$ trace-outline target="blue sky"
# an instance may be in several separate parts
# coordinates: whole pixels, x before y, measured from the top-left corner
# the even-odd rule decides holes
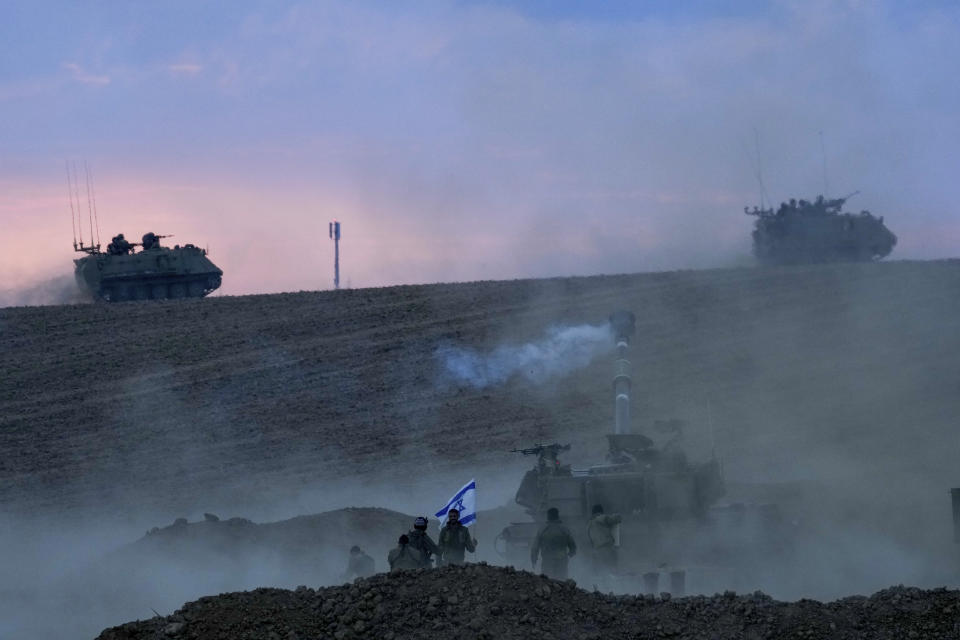
[[[741,208],[758,200],[754,130],[759,134],[766,190],[774,200],[815,195],[824,190],[822,130],[831,195],[861,190],[849,206],[882,214],[901,240],[893,257],[928,258],[952,256],[960,235],[956,212],[960,98],[960,10],[953,3],[817,2],[501,2],[493,0],[407,3],[239,2],[224,5],[192,2],[5,3],[0,35],[0,218],[9,232],[0,236],[0,290],[68,271],[72,254],[63,162],[88,161],[94,175],[102,235],[164,232],[210,247],[226,273],[225,293],[327,288],[332,250],[324,234],[330,218],[344,221],[343,278],[353,286],[726,266],[749,263],[749,222]],[[48,241],[43,253],[26,249]]]

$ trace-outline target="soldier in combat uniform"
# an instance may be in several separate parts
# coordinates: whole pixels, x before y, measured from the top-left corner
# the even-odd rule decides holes
[[[463,565],[465,561],[465,551],[476,552],[476,540],[471,538],[469,531],[459,520],[459,510],[451,508],[448,512],[448,519],[441,532],[438,540],[439,556],[438,566],[445,565]]]
[[[418,569],[422,567],[422,555],[419,550],[409,546],[409,540],[408,536],[404,534],[399,537],[398,542],[398,546],[390,551],[388,555],[388,562],[392,572],[407,570]]]
[[[350,550],[350,554],[347,568],[343,576],[344,580],[349,581],[357,577],[362,578],[372,576],[375,572],[375,564],[373,558],[368,555],[358,546],[354,545]]]
[[[531,547],[531,566],[536,567],[538,556],[542,557],[541,569],[543,573],[552,578],[563,580],[567,578],[569,558],[573,557],[577,551],[576,543],[569,529],[560,522],[558,509],[551,507],[547,512],[547,522],[539,531]]]
[[[597,572],[616,573],[618,562],[617,550],[613,530],[622,520],[621,516],[616,514],[605,515],[602,505],[597,504],[592,507],[592,516],[587,528],[587,536],[592,546]]]
[[[416,518],[413,529],[407,533],[410,546],[419,550],[423,557],[423,567],[428,568],[432,566],[434,554],[439,557],[439,549],[437,545],[430,537],[427,532],[428,523],[427,518],[421,516]]]
[[[112,239],[107,248],[107,250],[110,255],[125,255],[129,254],[133,247],[131,243],[125,239],[123,234],[119,234]]]

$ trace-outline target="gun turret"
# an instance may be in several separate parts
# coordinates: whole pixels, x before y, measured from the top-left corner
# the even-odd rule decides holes
[[[539,443],[531,448],[516,449],[512,449],[511,452],[520,453],[525,456],[530,455],[537,455],[541,457],[549,456],[555,458],[562,451],[569,451],[571,444],[562,445],[555,443],[547,445]]]

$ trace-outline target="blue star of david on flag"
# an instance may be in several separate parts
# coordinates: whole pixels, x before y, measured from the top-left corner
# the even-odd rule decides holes
[[[454,495],[442,509],[438,511],[435,515],[440,521],[441,528],[445,523],[449,509],[457,509],[459,512],[459,521],[465,526],[469,526],[475,522],[476,518],[476,485],[475,480],[471,480],[458,491]]]

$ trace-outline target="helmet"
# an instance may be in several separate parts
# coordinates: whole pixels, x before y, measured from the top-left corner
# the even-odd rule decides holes
[[[414,524],[414,529],[426,529],[428,525],[427,518],[421,516],[416,518]]]

